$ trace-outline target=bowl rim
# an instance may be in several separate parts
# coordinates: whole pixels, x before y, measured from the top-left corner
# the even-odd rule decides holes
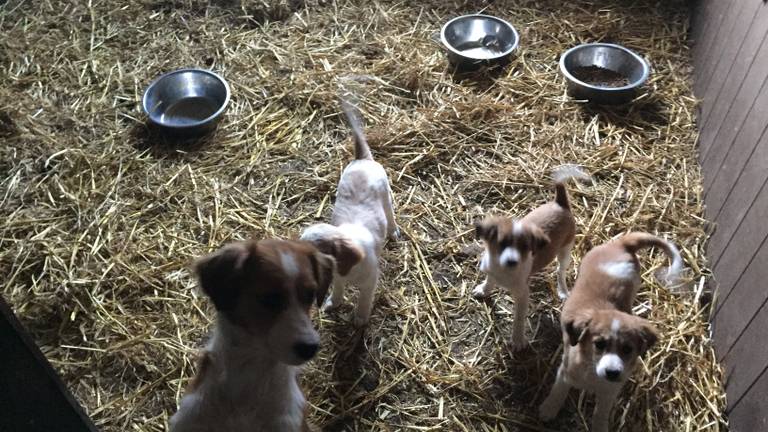
[[[229,85],[223,77],[211,70],[198,68],[182,68],[167,72],[154,79],[144,92],[142,99],[142,106],[143,110],[150,120],[154,123],[167,128],[180,129],[186,129],[198,127],[206,124],[214,120],[222,114],[226,109],[229,103],[231,94]],[[224,86],[225,92],[224,100],[220,107],[212,114],[204,119],[194,122],[181,125],[176,125],[164,122],[151,113],[148,108],[148,96],[153,89],[163,80],[173,75],[188,72],[202,73],[213,77],[220,82]]]
[[[607,92],[620,92],[636,88],[642,85],[648,79],[650,72],[650,66],[647,60],[635,52],[621,45],[609,43],[583,43],[569,49],[562,54],[559,63],[561,73],[569,80],[585,87],[589,89]],[[640,78],[624,86],[618,87],[606,87],[593,85],[578,79],[571,74],[565,64],[565,60],[576,51],[583,49],[588,47],[607,47],[621,50],[627,53],[641,65],[642,69],[642,74]]]
[[[446,22],[442,27],[440,33],[440,40],[444,47],[453,53],[464,58],[476,60],[495,60],[507,56],[516,50],[519,45],[520,38],[517,30],[511,23],[501,18],[495,16],[484,14],[468,14],[455,17]],[[445,34],[448,27],[456,21],[474,17],[489,19],[499,22],[509,28],[512,32],[514,36],[514,42],[509,49],[499,54],[492,57],[488,57],[480,58],[469,56],[462,52],[455,49],[447,40]]]

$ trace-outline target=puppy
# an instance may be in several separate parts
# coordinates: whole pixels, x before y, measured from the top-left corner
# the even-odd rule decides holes
[[[319,348],[319,335],[313,327],[309,314],[312,303],[321,303],[332,281],[334,266],[333,258],[320,252],[312,245],[306,242],[276,240],[263,240],[233,243],[198,261],[194,267],[203,291],[213,303],[217,311],[216,323],[212,338],[202,353],[197,375],[191,382],[177,412],[169,421],[171,432],[258,432],[278,431],[295,432],[309,430],[305,418],[306,403],[297,381],[299,366],[311,359]]]
[[[552,172],[555,183],[555,199],[535,209],[519,221],[500,217],[490,217],[475,224],[476,237],[484,241],[485,249],[480,262],[480,270],[487,274],[486,279],[473,290],[473,295],[477,298],[487,297],[496,284],[506,288],[514,298],[516,307],[512,341],[513,349],[517,351],[524,348],[526,344],[524,333],[530,293],[528,283],[529,276],[542,269],[557,257],[559,265],[557,279],[558,293],[561,298],[567,298],[566,273],[571,261],[570,253],[573,246],[576,228],[575,219],[572,215],[565,182],[572,178],[590,179],[588,175],[575,166],[567,166]]]
[[[336,195],[336,200],[330,224],[325,223],[312,225],[305,230],[300,239],[312,242],[320,250],[335,257],[337,264],[337,270],[331,295],[323,306],[323,310],[330,310],[339,306],[343,301],[343,288],[348,283],[356,284],[360,289],[356,312],[353,322],[354,326],[363,326],[369,321],[379,274],[379,259],[386,237],[397,238],[400,234],[395,222],[393,199],[387,175],[383,167],[374,161],[356,112],[348,102],[343,100],[342,107],[352,130],[355,147],[355,159],[346,166],[342,173]]]
[[[575,285],[564,305],[561,318],[564,344],[564,352],[554,385],[549,395],[540,407],[540,417],[546,421],[554,418],[562,406],[569,390],[572,386],[595,393],[597,397],[592,432],[609,431],[611,409],[623,385],[627,380],[638,358],[657,342],[657,332],[648,321],[632,314],[632,307],[640,282],[640,267],[636,254],[637,250],[654,246],[661,248],[672,262],[666,274],[666,285],[675,285],[678,276],[683,269],[683,261],[676,247],[671,243],[647,233],[634,232],[593,249],[583,258]]]

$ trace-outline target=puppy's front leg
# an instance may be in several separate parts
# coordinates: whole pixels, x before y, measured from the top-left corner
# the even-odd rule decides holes
[[[622,386],[618,385],[604,391],[598,391],[596,394],[596,404],[593,416],[592,428],[592,432],[608,432],[610,424],[610,414],[621,387]]]
[[[529,307],[529,300],[530,294],[527,282],[528,281],[518,284],[518,288],[514,290],[510,290],[515,302],[515,312],[513,328],[512,343],[513,352],[519,351],[525,348],[527,344],[525,336],[525,328],[527,319],[527,315]]]
[[[565,300],[569,294],[566,281],[566,275],[572,260],[571,253],[574,243],[572,242],[559,250],[557,254],[558,265],[557,282],[558,295],[561,300]]]
[[[487,276],[484,282],[478,285],[473,289],[472,294],[476,299],[484,298],[489,296],[496,285],[490,276]]]
[[[373,305],[375,292],[378,280],[378,275],[379,271],[377,266],[372,266],[372,270],[360,284],[360,290],[356,312],[353,323],[356,327],[361,327],[367,324],[370,318]]]
[[[340,281],[337,277],[332,284],[332,292],[330,296],[326,299],[321,309],[323,312],[332,310],[340,306],[343,302],[343,296],[344,282]]]
[[[569,392],[570,388],[565,379],[564,372],[562,363],[558,369],[558,370],[556,379],[550,393],[540,406],[539,411],[540,420],[547,422],[555,418],[558,413],[561,409]]]

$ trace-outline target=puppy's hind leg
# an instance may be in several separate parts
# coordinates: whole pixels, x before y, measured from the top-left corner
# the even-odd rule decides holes
[[[396,241],[400,239],[400,231],[395,219],[394,204],[391,189],[387,184],[387,189],[386,196],[384,200],[384,206],[385,214],[387,221],[387,233],[389,238]]]
[[[373,305],[376,287],[378,282],[379,271],[377,266],[373,266],[373,270],[359,284],[360,291],[354,319],[353,320],[353,325],[357,327],[365,326],[369,321]]]
[[[565,300],[569,294],[566,279],[567,272],[572,260],[571,251],[575,243],[572,241],[559,250],[557,254],[558,265],[557,282],[557,287],[558,295],[561,300]]]
[[[554,419],[562,407],[568,394],[570,387],[565,380],[562,363],[558,370],[555,382],[549,394],[539,407],[539,416],[541,420],[546,422]]]

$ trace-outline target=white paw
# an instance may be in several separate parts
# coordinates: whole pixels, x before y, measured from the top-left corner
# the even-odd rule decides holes
[[[472,296],[476,298],[480,299],[484,298],[488,296],[488,294],[486,290],[486,284],[485,282],[476,286],[472,291]]]
[[[569,294],[568,292],[564,290],[558,289],[558,293],[557,291],[558,296],[561,301],[565,301],[568,298]]]
[[[399,241],[401,238],[401,232],[398,226],[389,234],[389,238],[394,241]]]
[[[341,305],[342,301],[335,301],[332,297],[328,297],[321,308],[322,313],[323,312],[329,312],[337,308]]]
[[[548,398],[539,406],[539,417],[543,422],[548,422],[554,419],[557,415],[559,411],[559,407]]]

